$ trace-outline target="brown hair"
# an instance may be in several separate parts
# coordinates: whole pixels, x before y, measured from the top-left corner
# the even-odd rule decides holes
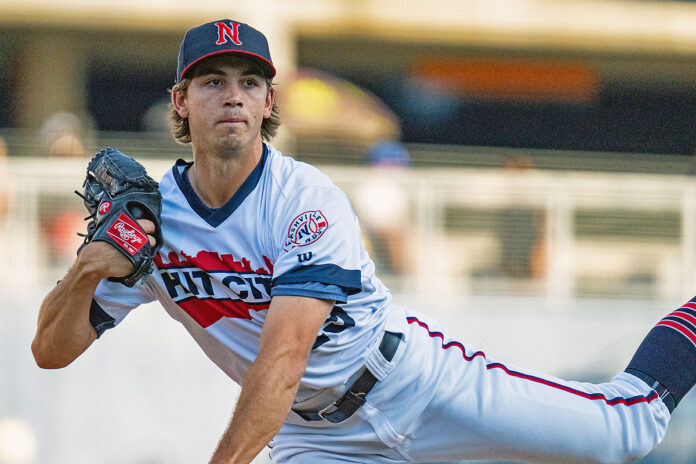
[[[191,136],[188,118],[182,118],[178,113],[170,101],[168,116],[169,114],[170,130],[177,143],[186,144],[191,143]],[[278,107],[276,101],[274,100],[270,118],[264,118],[261,128],[261,135],[264,141],[270,141],[276,134],[277,130],[281,123]],[[185,96],[192,77],[197,76],[195,67],[188,77],[181,79],[181,81],[169,90],[170,94],[175,91],[183,92]],[[267,87],[267,92],[269,92],[273,85],[272,79],[264,77]],[[260,76],[264,76],[260,66],[257,72]]]

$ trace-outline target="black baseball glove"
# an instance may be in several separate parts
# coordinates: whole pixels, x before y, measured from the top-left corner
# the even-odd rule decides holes
[[[131,287],[145,275],[152,272],[152,262],[163,243],[161,227],[161,198],[157,182],[148,176],[144,167],[132,158],[113,148],[107,148],[97,153],[88,164],[86,178],[83,184],[83,193],[75,191],[84,201],[85,206],[90,214],[86,219],[90,221],[87,228],[87,234],[81,234],[85,239],[77,254],[91,241],[104,241],[111,244],[133,263],[133,273],[123,277],[109,277],[109,279]],[[138,219],[148,219],[155,224],[156,245],[152,247],[146,234],[137,222]]]

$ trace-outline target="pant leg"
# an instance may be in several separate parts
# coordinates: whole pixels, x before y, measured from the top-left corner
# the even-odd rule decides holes
[[[544,374],[489,360],[485,355],[448,338],[434,322],[416,315],[408,319],[410,328],[408,352],[400,365],[391,375],[397,375],[400,370],[426,365],[427,380],[420,380],[433,394],[423,389],[411,394],[428,396],[429,403],[404,433],[405,438],[399,445],[400,451],[414,462],[496,459],[527,462],[570,463],[608,463],[625,462],[640,458],[652,450],[663,439],[670,416],[667,408],[646,383],[627,373],[621,373],[610,382],[599,384],[564,381]]]
[[[607,463],[624,462],[641,457],[653,449],[664,436],[670,416],[666,407],[646,383],[629,374],[621,373],[608,383],[598,384],[565,381],[543,374],[490,360],[484,354],[447,337],[443,330],[427,317],[412,313],[406,316],[405,340],[401,343],[393,360],[394,368],[368,395],[366,404],[344,423],[286,423],[273,441],[271,455],[275,463],[327,463],[356,462],[370,464],[491,459],[546,463]]]

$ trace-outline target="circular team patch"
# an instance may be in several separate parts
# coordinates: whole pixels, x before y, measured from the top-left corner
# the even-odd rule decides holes
[[[318,240],[328,228],[328,222],[320,210],[314,211],[306,211],[297,216],[292,222],[288,230],[285,246],[285,250],[288,251],[300,246],[306,246]]]

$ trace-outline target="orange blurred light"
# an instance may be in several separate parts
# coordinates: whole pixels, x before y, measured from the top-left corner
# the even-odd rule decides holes
[[[412,68],[412,76],[440,85],[457,92],[462,92],[476,98],[511,100],[556,101],[590,101],[597,97],[599,90],[599,77],[591,67],[583,63],[547,61],[516,61],[510,60],[427,58],[416,63]]]

